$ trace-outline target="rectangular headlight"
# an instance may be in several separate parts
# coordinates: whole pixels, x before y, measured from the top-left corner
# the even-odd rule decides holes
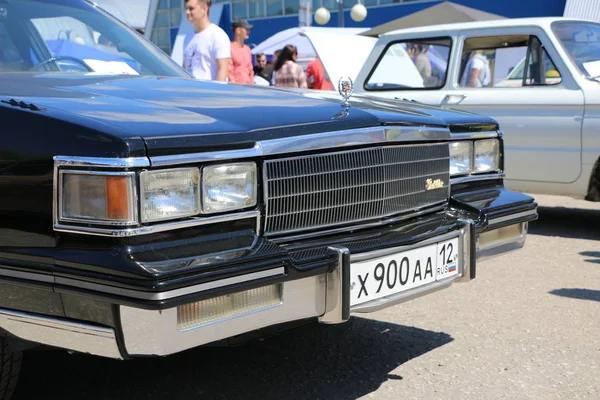
[[[203,168],[202,177],[202,208],[204,213],[208,214],[236,210],[254,206],[257,202],[257,179],[256,164],[252,162],[238,163],[207,166]]]
[[[499,162],[500,158],[499,149],[499,141],[496,139],[487,139],[485,140],[478,140],[474,142],[474,166],[473,173],[481,173],[495,171],[499,170]]]
[[[450,176],[470,174],[471,170],[472,142],[468,141],[462,141],[458,142],[449,142],[450,156]]]
[[[199,187],[199,179],[200,173],[198,168],[181,168],[158,171],[143,171],[140,175],[141,218],[142,222],[153,222],[186,217],[199,214],[200,210]]]
[[[137,206],[135,200],[135,192],[134,173],[113,173],[78,171],[60,171],[60,186],[59,219],[65,221],[88,223],[101,223],[113,225],[130,225],[137,224]]]

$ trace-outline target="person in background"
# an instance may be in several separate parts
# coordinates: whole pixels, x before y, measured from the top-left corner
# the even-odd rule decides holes
[[[319,90],[333,90],[333,86],[331,82],[326,78],[324,68],[319,58],[317,57],[308,64],[306,73],[307,77],[307,86],[312,89]]]
[[[470,57],[467,63],[461,80],[460,85],[464,87],[483,87],[489,85],[490,81],[490,71],[489,62],[481,50],[475,50],[471,52]]]
[[[271,83],[273,85],[275,85],[275,78],[276,72],[275,74],[274,66],[278,58],[282,51],[283,50],[276,50],[273,54],[273,58],[272,62],[273,66],[273,70],[272,74]]]
[[[209,17],[209,10],[213,0],[185,0],[186,14],[188,21],[193,25],[194,31],[186,36],[184,40],[184,54],[183,68],[197,79],[207,80],[226,81],[228,72],[231,47],[228,35],[218,26],[210,22]]]
[[[417,43],[418,44],[413,44],[410,48],[409,54],[411,57],[415,66],[422,77],[425,80],[432,76],[432,68],[430,59],[426,53],[429,48],[429,45],[424,45]]]
[[[232,27],[234,35],[234,40],[231,44],[231,57],[229,62],[228,79],[230,83],[252,84],[254,81],[254,75],[252,63],[252,55],[249,46],[245,45],[244,41],[248,39],[250,30],[253,26],[245,20],[238,20],[233,23]]]
[[[297,48],[293,45],[286,45],[278,57],[274,67],[276,76],[275,79],[275,86],[282,87],[303,88],[307,88],[306,76],[302,68],[296,63],[297,57]]]
[[[267,65],[267,59],[265,53],[260,53],[256,55],[256,65],[253,70],[255,75],[260,77],[266,80],[270,83],[272,79],[273,70],[271,66]]]

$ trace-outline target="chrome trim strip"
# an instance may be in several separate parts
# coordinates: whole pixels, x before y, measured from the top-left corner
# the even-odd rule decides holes
[[[498,132],[494,131],[492,132],[484,132],[462,133],[451,133],[451,140],[458,139],[462,140],[465,139],[471,139],[475,140],[482,139],[496,138],[500,136]]]
[[[118,347],[115,333],[113,329],[87,324],[73,322],[64,320],[8,310],[0,308],[0,327],[10,333],[22,339],[34,342],[100,356],[118,359],[122,358]]]
[[[461,230],[461,235],[459,239],[460,246],[462,246],[462,250],[461,255],[463,262],[463,266],[462,277],[457,280],[457,282],[467,282],[471,280],[471,271],[477,267],[471,264],[471,230],[474,226],[474,221],[471,219],[459,219],[459,222],[464,223],[464,226]]]
[[[515,214],[513,214],[505,216],[492,219],[488,221],[488,227],[493,227],[493,225],[496,225],[507,221],[516,220],[527,217],[537,214],[537,209],[532,209],[534,210],[530,210]]]
[[[176,164],[199,163],[235,159],[252,158],[284,154],[291,154],[304,151],[335,149],[339,147],[358,146],[395,142],[418,141],[441,141],[453,139],[447,128],[421,127],[395,127],[376,127],[339,131],[335,131],[261,141],[257,141],[252,148],[236,150],[150,157],[151,166],[166,166]]]
[[[285,267],[271,269],[262,271],[209,282],[183,288],[162,292],[147,292],[110,286],[68,278],[56,277],[55,282],[58,285],[64,285],[117,295],[134,298],[153,301],[164,300],[218,288],[268,277],[272,277],[285,274]]]
[[[3,276],[13,278],[22,279],[47,283],[54,283],[54,276],[52,275],[37,273],[27,272],[10,269],[10,267],[4,265],[0,265],[0,276]]]
[[[377,227],[389,224],[406,220],[415,217],[444,210],[448,202],[444,200],[443,204],[405,215],[391,218],[382,217],[385,219],[358,225],[356,224],[340,228],[325,230],[320,230],[316,232],[302,234],[290,236],[276,236],[272,237],[268,236],[271,241],[275,243],[279,243],[305,239],[353,231],[359,229],[363,229]],[[281,234],[285,235],[285,231]]]
[[[472,175],[460,177],[451,178],[450,185],[463,183],[470,182],[488,180],[498,179],[502,179],[505,177],[505,173],[503,171],[493,174]]]
[[[199,217],[188,220],[168,223],[164,223],[157,225],[137,227],[138,228],[120,229],[100,228],[81,226],[76,226],[59,224],[55,224],[54,230],[61,232],[78,233],[83,234],[103,236],[122,237],[126,237],[156,233],[171,230],[200,226],[209,224],[234,221],[244,219],[256,218],[257,222],[257,227],[260,222],[260,213],[258,210],[227,215],[208,217]]]
[[[135,168],[150,167],[150,160],[146,157],[115,158],[84,157],[74,156],[53,156],[55,167],[61,166],[78,167],[93,167],[116,168]]]

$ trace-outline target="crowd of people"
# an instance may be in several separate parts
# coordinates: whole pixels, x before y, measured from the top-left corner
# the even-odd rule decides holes
[[[326,77],[322,63],[316,58],[308,64],[306,71],[297,63],[298,53],[296,46],[290,44],[275,52],[271,64],[267,60],[267,56],[263,53],[256,55],[254,65],[250,48],[245,43],[253,26],[245,20],[239,20],[232,23],[233,41],[229,40],[227,33],[217,25],[210,22],[209,15],[212,0],[185,0],[187,18],[194,28],[194,32],[188,34],[184,40],[183,63],[184,69],[197,79],[219,81],[231,83],[268,85],[280,87],[307,88],[322,90],[333,90],[333,86]]]

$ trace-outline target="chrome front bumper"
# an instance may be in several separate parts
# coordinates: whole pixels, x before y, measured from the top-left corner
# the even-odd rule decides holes
[[[0,309],[0,328],[22,339],[85,353],[114,358],[122,358],[140,356],[164,356],[202,345],[282,323],[317,317],[321,323],[331,324],[346,322],[352,313],[372,312],[446,288],[455,282],[465,282],[474,278],[475,258],[484,258],[523,246],[527,232],[527,223],[514,224],[475,235],[472,221],[463,221],[462,229],[411,245],[364,253],[352,254],[348,249],[341,247],[331,247],[339,256],[337,266],[327,273],[307,278],[283,282],[282,300],[279,305],[216,321],[190,329],[178,330],[178,307],[161,310],[148,310],[120,305],[121,336],[113,329],[84,323]],[[408,250],[456,235],[459,237],[461,259],[459,273],[452,277],[393,295],[350,307],[350,266],[352,261],[359,261]],[[475,257],[471,252],[476,249]]]
[[[339,254],[339,261],[334,268],[327,273],[305,278],[283,282],[280,304],[228,318],[224,318],[189,329],[178,329],[178,307],[159,310],[149,310],[123,305],[119,306],[121,333],[110,328],[0,309],[0,327],[22,339],[81,352],[113,358],[123,358],[139,356],[164,356],[202,345],[282,323],[314,318],[323,323],[340,323],[348,320],[351,312],[371,312],[439,290],[457,281],[467,281],[471,279],[473,266],[471,252],[473,238],[470,221],[463,221],[460,230],[422,241],[414,245],[398,247],[366,253],[351,254],[347,249],[335,247],[335,251]],[[461,260],[458,274],[442,281],[432,283],[395,295],[350,307],[349,293],[350,289],[349,274],[351,260],[366,259],[399,252],[445,239],[451,236],[458,236],[461,249],[459,256]]]

